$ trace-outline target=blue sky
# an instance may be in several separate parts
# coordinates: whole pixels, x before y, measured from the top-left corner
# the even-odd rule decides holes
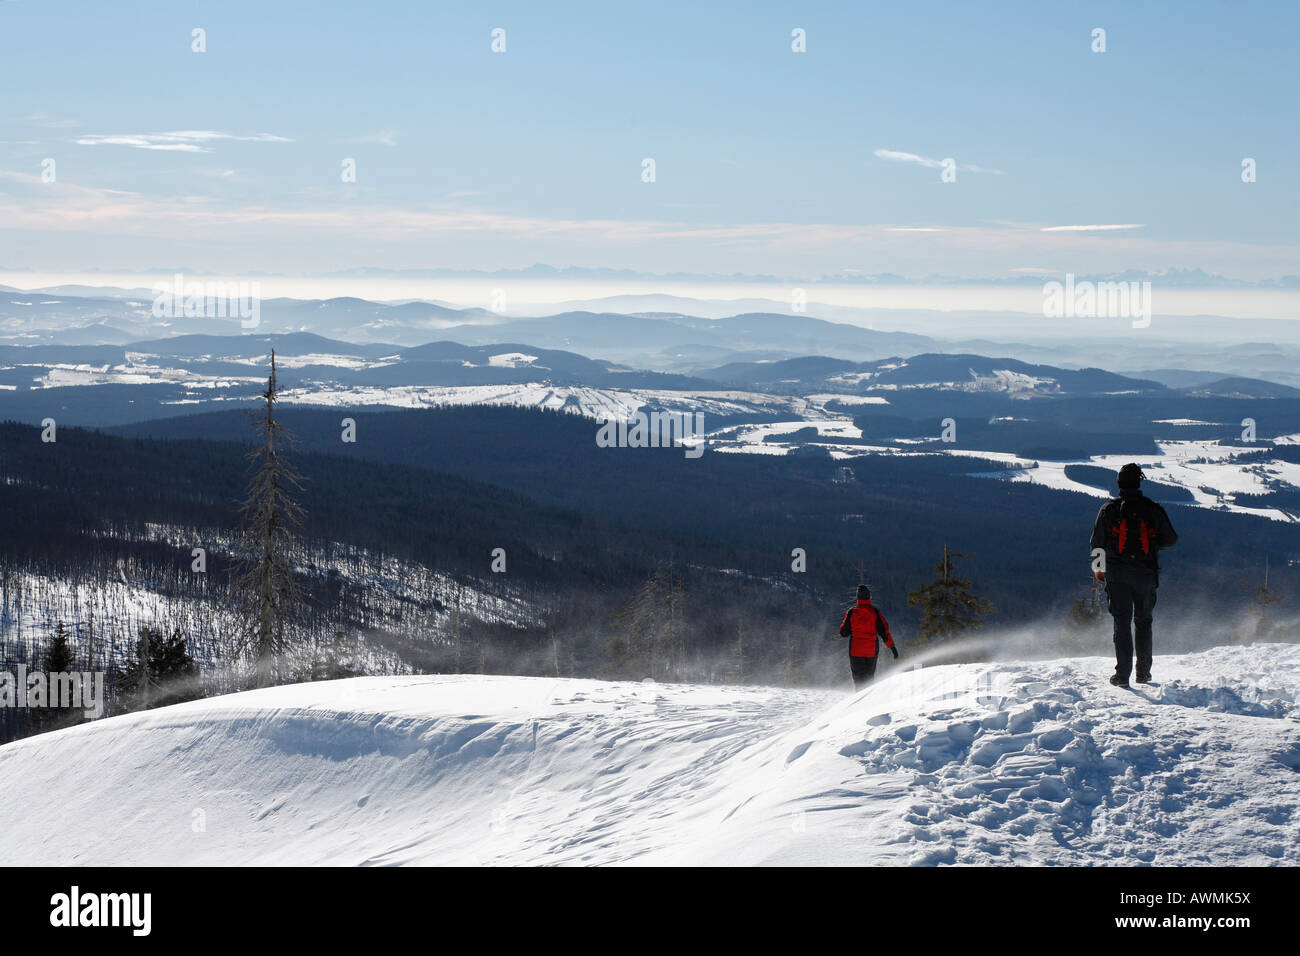
[[[816,275],[848,272],[975,276],[1187,267],[1251,279],[1300,272],[1300,68],[1294,50],[1300,3],[579,4],[575,3],[119,3],[0,0],[0,269],[321,272],[352,267],[502,269],[534,264],[696,272]],[[931,161],[952,157],[958,181],[944,184]],[[1242,158],[1258,161],[1258,182],[1241,182]],[[207,53],[191,53],[192,28],[206,30]],[[807,53],[791,52],[791,29],[806,30]],[[506,29],[506,53],[490,51],[494,27]],[[340,182],[343,159],[356,160],[357,182]],[[1091,52],[1093,28],[1106,29],[1106,53]],[[641,182],[642,158],[656,160],[656,182]],[[56,182],[41,182],[44,159],[55,160]]]

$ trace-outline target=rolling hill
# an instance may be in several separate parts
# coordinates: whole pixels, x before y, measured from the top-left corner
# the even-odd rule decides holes
[[[286,686],[206,699],[94,722],[0,747],[0,804],[25,809],[6,829],[6,860],[12,865],[855,865],[1294,865],[1299,862],[1300,646],[1265,644],[1157,659],[1159,685],[1123,691],[1103,684],[1107,661],[1093,658],[888,669],[874,685],[850,697],[820,690],[473,676],[369,678]],[[76,839],[67,839],[63,823],[77,819]]]

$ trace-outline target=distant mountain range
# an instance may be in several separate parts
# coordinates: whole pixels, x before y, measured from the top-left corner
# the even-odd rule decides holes
[[[880,324],[916,324],[917,310],[860,310],[819,306],[819,310],[848,322],[775,309],[781,304],[762,299],[709,303],[667,295],[625,296],[602,300],[599,308],[578,308],[527,318],[509,317],[481,308],[459,308],[427,301],[377,302],[351,297],[320,299],[269,298],[259,302],[259,325],[244,330],[238,318],[154,316],[149,291],[64,286],[26,292],[0,287],[0,345],[114,347],[168,354],[159,341],[197,335],[223,336],[309,333],[347,344],[347,354],[367,356],[371,345],[390,352],[440,342],[494,348],[503,343],[525,343],[534,350],[565,352],[629,368],[700,377],[720,367],[787,360],[822,355],[849,362],[868,362],[931,353],[1011,356],[1020,362],[1064,368],[1094,366],[1178,388],[1233,378],[1300,387],[1300,324],[1278,320],[1232,320],[1234,334],[1258,337],[1229,343],[1213,341],[1226,328],[1224,319],[1193,317],[1172,320],[1142,334],[1093,322],[1068,325],[1025,315],[947,314],[945,336],[881,329]],[[970,337],[974,329],[1001,331],[986,338]],[[863,326],[860,314],[876,314],[872,327]],[[690,312],[691,307],[709,311],[710,318]],[[715,314],[726,306],[739,314]]]
[[[640,408],[707,413],[715,427],[736,423],[820,421],[872,405],[913,422],[957,414],[1016,418],[1029,400],[1143,399],[1153,411],[1144,421],[1182,419],[1227,422],[1233,414],[1188,410],[1190,400],[1294,400],[1300,389],[1260,379],[1197,373],[1181,386],[1096,368],[1071,369],[1009,357],[926,351],[861,361],[823,354],[737,361],[722,347],[692,347],[695,370],[688,374],[647,369],[512,337],[479,345],[440,340],[414,346],[337,340],[310,332],[258,333],[235,335],[190,334],[109,345],[0,345],[0,418],[37,423],[50,415],[65,423],[102,427],[251,402],[263,389],[272,348],[278,356],[278,382],[287,403],[345,408],[388,407],[422,408],[480,404],[562,408],[593,418],[628,416]],[[686,332],[696,325],[720,326],[709,333],[769,340],[780,335],[784,316],[747,315],[716,323],[695,319],[672,325]],[[924,340],[804,319],[810,338],[856,338],[859,343]],[[572,314],[553,317],[551,341],[588,323],[612,334],[625,317]],[[494,326],[460,326],[486,339],[494,332],[529,331],[527,321]],[[648,334],[667,320],[631,317],[631,326]],[[1125,429],[1141,428],[1142,411],[1124,413]],[[904,435],[930,426],[909,425]]]
[[[443,329],[445,337],[471,345],[508,339],[532,341],[541,346],[577,349],[592,355],[630,360],[640,357],[656,367],[695,366],[710,357],[764,350],[786,356],[793,352],[807,354],[833,354],[856,359],[879,358],[934,348],[934,340],[922,335],[880,331],[803,316],[766,313],[741,314],[720,319],[705,319],[684,315],[629,315],[572,311],[553,316],[515,321],[490,326],[462,325]]]
[[[925,353],[906,359],[897,358],[860,363],[817,356],[765,363],[759,362],[730,363],[700,376],[731,385],[762,389],[794,390],[798,393],[836,391],[856,394],[920,387],[968,390],[974,388],[1025,394],[1060,395],[1118,394],[1165,390],[1165,386],[1156,381],[1136,379],[1099,369],[1068,370],[1045,365],[1035,365],[1008,358],[992,358],[978,355]]]

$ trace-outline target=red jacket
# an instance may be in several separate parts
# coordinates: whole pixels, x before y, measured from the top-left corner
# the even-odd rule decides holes
[[[841,636],[850,637],[850,655],[854,657],[876,657],[878,640],[883,638],[887,647],[893,648],[894,644],[885,617],[872,604],[870,600],[860,600],[846,612],[839,631]]]

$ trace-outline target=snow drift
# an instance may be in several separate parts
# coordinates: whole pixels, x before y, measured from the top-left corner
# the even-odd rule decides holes
[[[1272,644],[1156,658],[1157,686],[1120,690],[1103,683],[1109,664],[1100,658],[895,669],[862,693],[482,676],[367,678],[259,690],[101,721],[0,747],[0,862],[11,864],[1132,864],[1259,864],[1300,862],[1300,646]]]

